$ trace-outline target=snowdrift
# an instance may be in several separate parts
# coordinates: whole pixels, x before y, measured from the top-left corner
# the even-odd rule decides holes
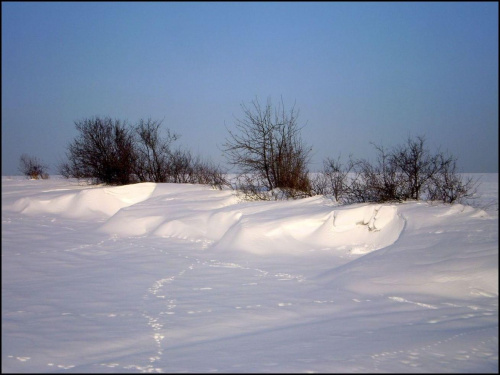
[[[91,188],[77,192],[61,192],[61,189],[56,189],[45,191],[41,194],[29,197],[22,198],[16,201],[11,207],[12,210],[18,212],[29,215],[42,214],[54,214],[70,218],[93,219],[112,216],[122,208],[132,205],[145,200],[150,197],[157,185],[153,183],[144,183],[115,187]]]
[[[373,373],[441,372],[498,373],[498,177],[496,173],[483,182],[480,193],[486,197],[484,210],[465,205],[418,202],[337,206],[324,197],[278,202],[243,202],[230,190],[219,191],[199,185],[145,183],[119,187],[90,186],[61,178],[40,181],[2,177],[2,373],[67,371],[81,373],[122,372],[188,372]]]
[[[419,202],[402,204],[398,207],[405,221],[404,235],[400,236],[397,245],[389,246],[379,252],[375,252],[337,268],[326,272],[317,278],[328,285],[337,287],[341,286],[356,293],[369,295],[375,293],[382,294],[399,292],[432,295],[439,299],[443,297],[468,298],[475,296],[480,297],[498,297],[498,248],[492,248],[491,243],[498,240],[498,231],[495,227],[496,221],[484,210],[458,204],[453,205],[435,204]],[[398,264],[386,274],[379,272],[391,264]]]
[[[493,297],[498,295],[497,279],[498,275],[497,263],[490,260],[498,258],[498,254],[475,246],[470,253],[463,250],[472,234],[467,232],[472,219],[492,224],[484,210],[458,204],[452,205],[412,202],[401,204],[357,204],[337,207],[327,198],[320,196],[291,201],[242,202],[232,190],[216,190],[204,185],[141,183],[116,187],[90,187],[78,191],[56,188],[18,199],[5,209],[29,215],[48,215],[98,222],[98,232],[117,238],[144,236],[179,239],[200,243],[215,253],[233,253],[244,252],[262,256],[286,255],[295,256],[309,256],[313,254],[326,254],[336,257],[331,270],[317,276],[320,282],[364,294],[403,290],[407,292],[457,296],[472,295]],[[405,265],[385,275],[380,272],[389,263],[401,263]],[[440,235],[451,231],[457,234],[451,238]],[[463,253],[457,254],[456,249],[461,249]]]
[[[327,199],[320,197],[314,197],[298,201],[290,202],[278,202],[270,204],[262,204],[265,208],[254,213],[254,208],[239,210],[242,214],[238,222],[229,229],[214,247],[216,249],[228,249],[241,250],[266,255],[270,252],[294,254],[307,254],[315,250],[325,250],[340,251],[341,253],[362,254],[388,246],[397,240],[404,226],[404,221],[397,211],[396,206],[369,205],[361,205],[353,207],[333,207]]]
[[[126,186],[92,188],[78,192],[50,190],[38,195],[22,198],[12,203],[11,210],[29,215],[44,214],[59,215],[63,217],[90,220],[103,220],[99,230],[113,236],[152,236],[171,237],[201,242],[219,251],[245,251],[263,255],[277,253],[301,254],[316,250],[338,250],[355,254],[364,254],[388,246],[397,240],[404,226],[404,221],[395,205],[360,204],[346,207],[336,207],[325,197],[315,197],[293,201],[263,202],[241,202],[232,190],[218,191],[201,185],[140,183]]]

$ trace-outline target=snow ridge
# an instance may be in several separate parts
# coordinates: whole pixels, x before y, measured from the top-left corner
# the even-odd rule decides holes
[[[216,250],[246,251],[263,255],[282,252],[299,254],[321,249],[337,249],[346,250],[352,254],[364,254],[388,246],[397,240],[404,226],[404,221],[395,205],[361,204],[345,207],[332,206],[331,201],[323,197],[315,197],[294,201],[266,202],[240,202],[233,191],[220,191],[197,185],[141,183],[126,186],[93,188],[75,193],[70,191],[50,190],[34,196],[21,198],[11,206],[12,210],[28,215],[49,214],[86,220],[99,219],[103,222],[98,230],[113,236],[149,236],[170,237],[193,241],[202,242]]]

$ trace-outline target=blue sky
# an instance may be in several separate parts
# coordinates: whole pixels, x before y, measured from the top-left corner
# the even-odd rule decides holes
[[[263,103],[270,97],[275,104],[282,97],[286,107],[296,106],[300,111],[299,123],[304,126],[301,137],[313,148],[311,170],[321,169],[324,158],[350,155],[373,160],[376,152],[370,142],[387,147],[402,143],[411,135],[425,135],[429,149],[448,151],[457,157],[459,166],[463,172],[498,172],[498,2],[395,2],[385,3],[357,2],[259,2],[181,3],[163,2],[64,2],[44,3],[2,2],[2,175],[18,174],[19,158],[23,152],[38,157],[51,166],[50,173],[57,174],[57,167],[66,157],[67,146],[76,136],[75,121],[94,116],[109,116],[134,123],[142,118],[163,119],[163,126],[182,135],[177,144],[219,163],[225,162],[220,148],[237,118],[242,118],[241,103],[248,104],[257,97]]]

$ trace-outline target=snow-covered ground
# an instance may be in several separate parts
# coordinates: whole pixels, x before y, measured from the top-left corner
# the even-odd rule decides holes
[[[323,197],[277,202],[241,202],[231,190],[217,191],[201,185],[147,183],[118,187],[94,187],[56,177],[40,181],[2,177],[2,372],[415,372],[498,372],[498,174],[483,174],[480,182],[481,199],[472,206],[416,202],[397,204],[360,204],[340,207]]]

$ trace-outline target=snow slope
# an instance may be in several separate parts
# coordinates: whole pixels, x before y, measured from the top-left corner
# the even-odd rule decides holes
[[[361,204],[339,207],[324,197],[278,202],[242,202],[231,190],[217,191],[201,185],[145,183],[118,187],[91,186],[55,177],[41,181],[2,177],[2,372],[422,372],[498,372],[498,174],[484,174],[480,188],[483,207],[417,202],[398,204]]]

